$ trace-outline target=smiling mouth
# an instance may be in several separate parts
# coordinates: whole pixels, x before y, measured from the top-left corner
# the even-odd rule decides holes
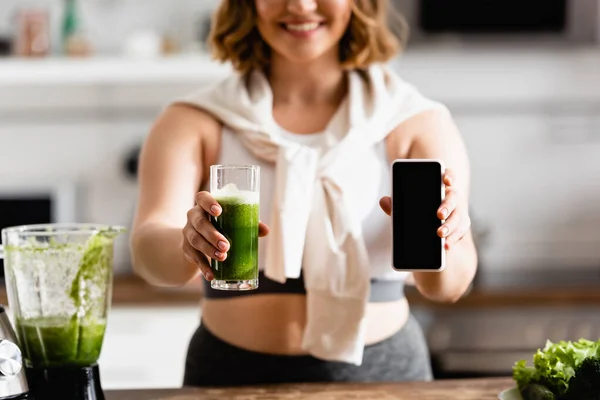
[[[292,32],[308,32],[313,31],[319,28],[322,24],[323,23],[315,22],[308,22],[306,23],[282,23],[281,26],[285,29]]]

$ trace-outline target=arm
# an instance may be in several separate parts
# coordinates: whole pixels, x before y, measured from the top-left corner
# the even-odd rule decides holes
[[[183,106],[170,106],[157,120],[144,144],[140,155],[139,168],[139,197],[130,242],[132,263],[134,271],[151,284],[162,286],[177,286],[185,284],[198,276],[199,272],[198,266],[186,259],[182,250],[184,239],[182,231],[187,222],[187,213],[194,205],[195,195],[208,176],[207,168],[216,156],[221,126],[217,121],[206,113]]]
[[[446,207],[450,214],[445,218],[439,212],[438,217],[447,221],[443,224],[449,228],[447,236],[443,231],[444,226],[438,231],[438,235],[446,237],[446,268],[440,273],[422,272],[413,272],[414,282],[420,293],[431,300],[455,302],[466,292],[474,277],[477,266],[477,256],[470,226],[470,220],[468,215],[470,182],[470,167],[467,152],[460,134],[448,110],[436,110],[423,113],[409,119],[402,124],[387,137],[388,156],[391,160],[408,156],[407,158],[441,159],[449,171],[444,178],[447,189],[446,198],[440,207],[440,211]],[[382,199],[382,208],[389,214],[391,203],[389,197]]]

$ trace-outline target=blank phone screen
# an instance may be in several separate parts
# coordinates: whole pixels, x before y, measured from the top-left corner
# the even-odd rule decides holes
[[[442,192],[442,168],[438,162],[419,161],[409,162],[397,162],[393,164],[392,177],[393,181],[392,198],[393,250],[393,265],[395,269],[418,270],[436,270],[442,267],[443,258],[442,239],[438,236],[437,231],[443,222],[436,215],[443,199]]]

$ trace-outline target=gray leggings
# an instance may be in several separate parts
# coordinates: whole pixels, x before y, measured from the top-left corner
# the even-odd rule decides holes
[[[184,386],[233,386],[259,384],[317,382],[383,382],[406,381],[427,381],[432,379],[432,375],[428,350],[424,336],[418,321],[411,314],[406,325],[392,337],[376,344],[365,346],[362,366],[321,360],[310,356],[271,355],[250,351],[233,346],[216,337],[201,324],[189,343],[185,367]]]

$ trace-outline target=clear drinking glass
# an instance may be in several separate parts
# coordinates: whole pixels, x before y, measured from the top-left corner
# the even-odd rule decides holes
[[[17,334],[27,367],[38,368],[77,366],[89,366],[95,364],[99,357],[105,333],[107,314],[111,302],[113,269],[113,246],[115,238],[125,231],[125,227],[88,224],[43,224],[6,228],[2,230],[2,248],[0,253],[4,259],[8,304],[14,316]]]
[[[230,248],[224,261],[211,259],[211,266],[215,277],[211,282],[211,288],[222,290],[252,290],[258,288],[258,244],[260,189],[260,167],[253,165],[212,165],[210,172],[210,191],[222,208],[222,213],[217,217],[211,217],[212,225],[227,238],[230,244]]]

